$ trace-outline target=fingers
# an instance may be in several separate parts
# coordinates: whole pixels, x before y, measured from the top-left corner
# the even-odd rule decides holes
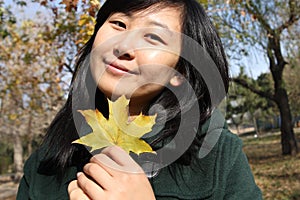
[[[125,166],[135,161],[129,156],[127,152],[124,151],[121,147],[115,146],[111,146],[104,149],[103,149],[101,153],[106,155],[114,161],[119,165],[121,166]]]
[[[142,169],[125,151],[119,147],[115,146],[111,146],[106,148],[100,153],[92,157],[90,161],[99,165],[103,168],[110,174],[113,176],[115,175],[119,175],[120,174],[116,172],[137,173],[144,173]]]
[[[80,189],[78,185],[77,180],[75,180],[71,182],[70,183],[68,186],[68,191],[70,200],[90,200],[90,198],[83,192],[84,191]]]
[[[112,189],[111,186],[110,188],[112,182],[114,181],[112,175],[103,168],[97,164],[93,163],[89,163],[85,165],[83,169],[85,174],[86,174],[90,177],[99,185],[105,190]]]
[[[150,199],[155,199],[152,187],[142,169],[127,153],[120,148],[115,146],[106,148],[103,152],[92,157],[89,163],[85,165],[83,169],[84,173],[81,172],[77,174],[77,180],[70,183],[68,188],[69,194],[71,200],[81,199],[126,199],[130,200],[137,199],[142,199],[146,196]],[[138,175],[137,172],[141,172]]]
[[[79,172],[77,176],[77,184],[80,189],[91,199],[101,199],[102,196],[103,198],[104,193],[103,189],[96,183],[92,180],[87,177],[84,173]]]
[[[118,164],[116,162],[106,155],[102,153],[98,154],[92,157],[90,160],[91,163],[95,163],[103,167],[112,169],[116,170],[120,170],[121,168],[122,167]],[[110,169],[109,171],[111,171]]]

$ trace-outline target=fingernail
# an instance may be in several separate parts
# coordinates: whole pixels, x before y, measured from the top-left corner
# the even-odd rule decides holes
[[[78,172],[77,174],[77,178],[83,174],[82,172]]]

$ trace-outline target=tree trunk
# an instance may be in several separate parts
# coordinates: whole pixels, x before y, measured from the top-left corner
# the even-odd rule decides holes
[[[240,135],[239,124],[235,124],[237,133],[237,135]]]
[[[23,172],[23,150],[21,138],[18,132],[16,132],[12,135],[14,135],[14,165],[15,177],[15,181],[17,182],[21,179]]]
[[[258,127],[256,118],[254,117],[252,117],[253,122],[255,130],[255,131],[258,137],[260,135]]]
[[[33,138],[32,127],[32,114],[33,113],[29,112],[29,118],[27,132],[28,139],[27,144],[27,151],[28,155],[31,155],[32,153],[32,142]]]
[[[285,155],[292,155],[298,152],[298,150],[297,141],[294,133],[293,128],[292,118],[289,105],[288,100],[287,92],[283,89],[282,89],[277,92],[276,98],[276,102],[280,111],[281,123],[280,129],[281,131],[281,136],[282,154]]]
[[[287,92],[284,85],[283,74],[284,67],[287,63],[282,55],[280,41],[280,35],[274,31],[269,33],[273,36],[269,37],[268,50],[268,56],[270,63],[270,69],[273,77],[275,93],[274,94],[275,101],[278,107],[280,112],[281,122],[281,135],[282,155],[290,155],[298,153],[298,149],[297,142],[293,129],[292,117],[291,113],[290,108]]]

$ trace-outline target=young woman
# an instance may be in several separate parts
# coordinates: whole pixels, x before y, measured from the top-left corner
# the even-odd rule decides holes
[[[228,67],[223,48],[215,29],[201,6],[193,0],[107,0],[98,13],[94,34],[79,54],[69,96],[66,103],[51,124],[41,147],[27,161],[24,168],[24,176],[20,184],[17,199],[185,199],[261,199],[261,192],[255,183],[245,155],[242,151],[242,144],[238,137],[230,133],[217,107],[218,103],[225,97],[228,89]],[[129,155],[120,148],[115,146],[106,148],[92,156],[84,146],[71,143],[91,130],[76,110],[97,109],[108,118],[108,109],[107,98],[113,101],[122,95],[130,99],[129,110],[129,119],[133,119],[141,112],[146,115],[157,113],[156,124],[152,131],[143,138],[150,144],[157,154]]]

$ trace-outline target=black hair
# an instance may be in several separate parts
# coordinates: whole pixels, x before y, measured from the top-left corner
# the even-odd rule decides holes
[[[202,6],[194,0],[107,0],[98,12],[94,32],[90,39],[80,51],[78,55],[70,91],[66,103],[56,116],[48,129],[42,145],[48,152],[45,160],[48,166],[57,169],[58,173],[62,173],[71,165],[81,159],[77,157],[88,160],[89,156],[88,152],[84,153],[85,149],[70,143],[79,137],[79,129],[84,120],[80,115],[74,111],[80,109],[91,109],[96,108],[102,112],[104,116],[108,115],[107,101],[102,92],[96,87],[89,68],[88,57],[92,50],[92,46],[98,30],[111,14],[118,12],[129,14],[151,8],[175,7],[182,10],[182,33],[187,36],[200,45],[203,53],[209,55],[217,68],[212,71],[221,77],[221,81],[212,81],[218,84],[210,88],[202,72],[204,68],[209,66],[203,66],[203,59],[199,59],[199,49],[190,49],[191,41],[183,39],[181,56],[175,69],[184,76],[191,88],[186,87],[184,84],[178,88],[178,94],[174,95],[173,91],[166,88],[153,100],[150,106],[155,113],[160,111],[155,109],[155,105],[162,105],[167,114],[165,127],[150,143],[153,147],[157,144],[176,134],[183,113],[187,113],[196,106],[199,106],[200,118],[186,125],[188,128],[187,133],[192,130],[194,125],[197,127],[207,120],[216,106],[227,93],[229,80],[228,73],[228,66],[225,54],[218,34]],[[190,147],[177,162],[190,163],[193,152]],[[199,142],[193,142],[192,147],[200,146]],[[212,98],[216,98],[215,94],[219,94],[217,101],[212,101]],[[196,95],[196,103],[192,97],[193,93]],[[211,80],[215,74],[211,74]],[[200,139],[196,137],[195,141]]]

